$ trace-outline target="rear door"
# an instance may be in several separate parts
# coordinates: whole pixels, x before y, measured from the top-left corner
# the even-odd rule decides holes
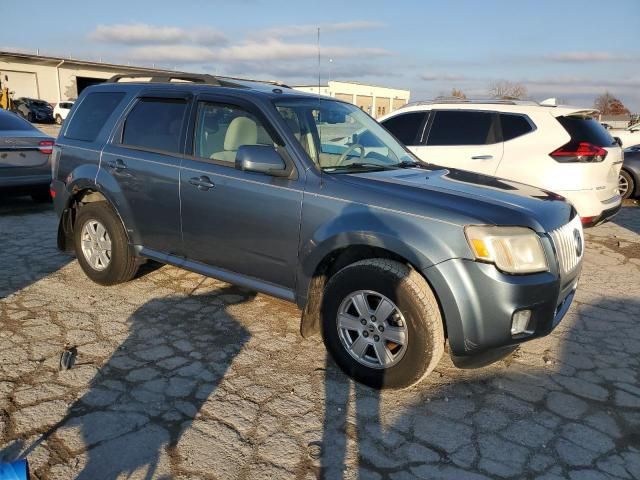
[[[498,117],[497,112],[473,110],[446,109],[433,111],[430,120],[427,125],[421,145],[411,149],[419,158],[432,164],[456,168],[489,175],[494,175],[503,155],[503,145],[499,137]]]
[[[156,253],[179,254],[181,243],[180,229],[179,170],[183,152],[187,114],[190,107],[190,95],[153,91],[140,95],[120,121],[111,142],[106,145],[102,153],[101,168],[105,170],[121,191],[121,198],[127,202],[132,218],[127,227],[131,229],[133,240]]]
[[[282,151],[284,145],[279,135],[270,127],[267,119],[253,105],[234,99],[207,95],[200,97],[194,110],[193,130],[187,143],[190,155],[186,155],[180,174],[183,236],[185,254],[188,258],[214,267],[261,280],[288,289],[294,289],[298,250],[299,231],[304,182],[304,177],[297,174],[288,178],[270,176],[266,174],[237,170],[234,165],[237,149],[243,145],[272,145]]]

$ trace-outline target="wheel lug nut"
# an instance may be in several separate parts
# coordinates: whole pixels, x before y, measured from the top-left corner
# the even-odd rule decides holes
[[[380,325],[379,325],[378,329],[380,332],[384,332],[384,326]]]
[[[370,334],[366,331],[365,331],[362,333],[363,337],[367,338],[369,335]]]
[[[371,316],[371,320],[372,322],[376,322],[376,318],[375,316]]]
[[[363,318],[364,319],[360,319],[362,320],[360,321],[362,325],[366,325],[367,324],[367,320]]]
[[[374,339],[376,342],[379,341],[380,337],[378,335],[374,335]]]

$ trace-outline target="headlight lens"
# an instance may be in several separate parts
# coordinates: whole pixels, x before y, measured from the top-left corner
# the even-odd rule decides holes
[[[545,254],[539,237],[533,230],[524,227],[474,226],[467,226],[465,232],[468,242],[477,260],[494,263],[499,270],[509,273],[520,274],[548,271],[548,266]]]

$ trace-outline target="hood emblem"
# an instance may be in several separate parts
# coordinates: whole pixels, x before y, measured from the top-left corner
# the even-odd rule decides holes
[[[574,235],[576,252],[577,257],[581,257],[581,256],[583,252],[583,243],[582,238],[578,229],[574,229],[573,234]]]

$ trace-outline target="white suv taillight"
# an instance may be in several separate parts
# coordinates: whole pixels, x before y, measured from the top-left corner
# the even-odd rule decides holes
[[[562,163],[595,163],[604,161],[607,154],[605,149],[587,142],[570,142],[551,153],[550,156],[555,160]]]

